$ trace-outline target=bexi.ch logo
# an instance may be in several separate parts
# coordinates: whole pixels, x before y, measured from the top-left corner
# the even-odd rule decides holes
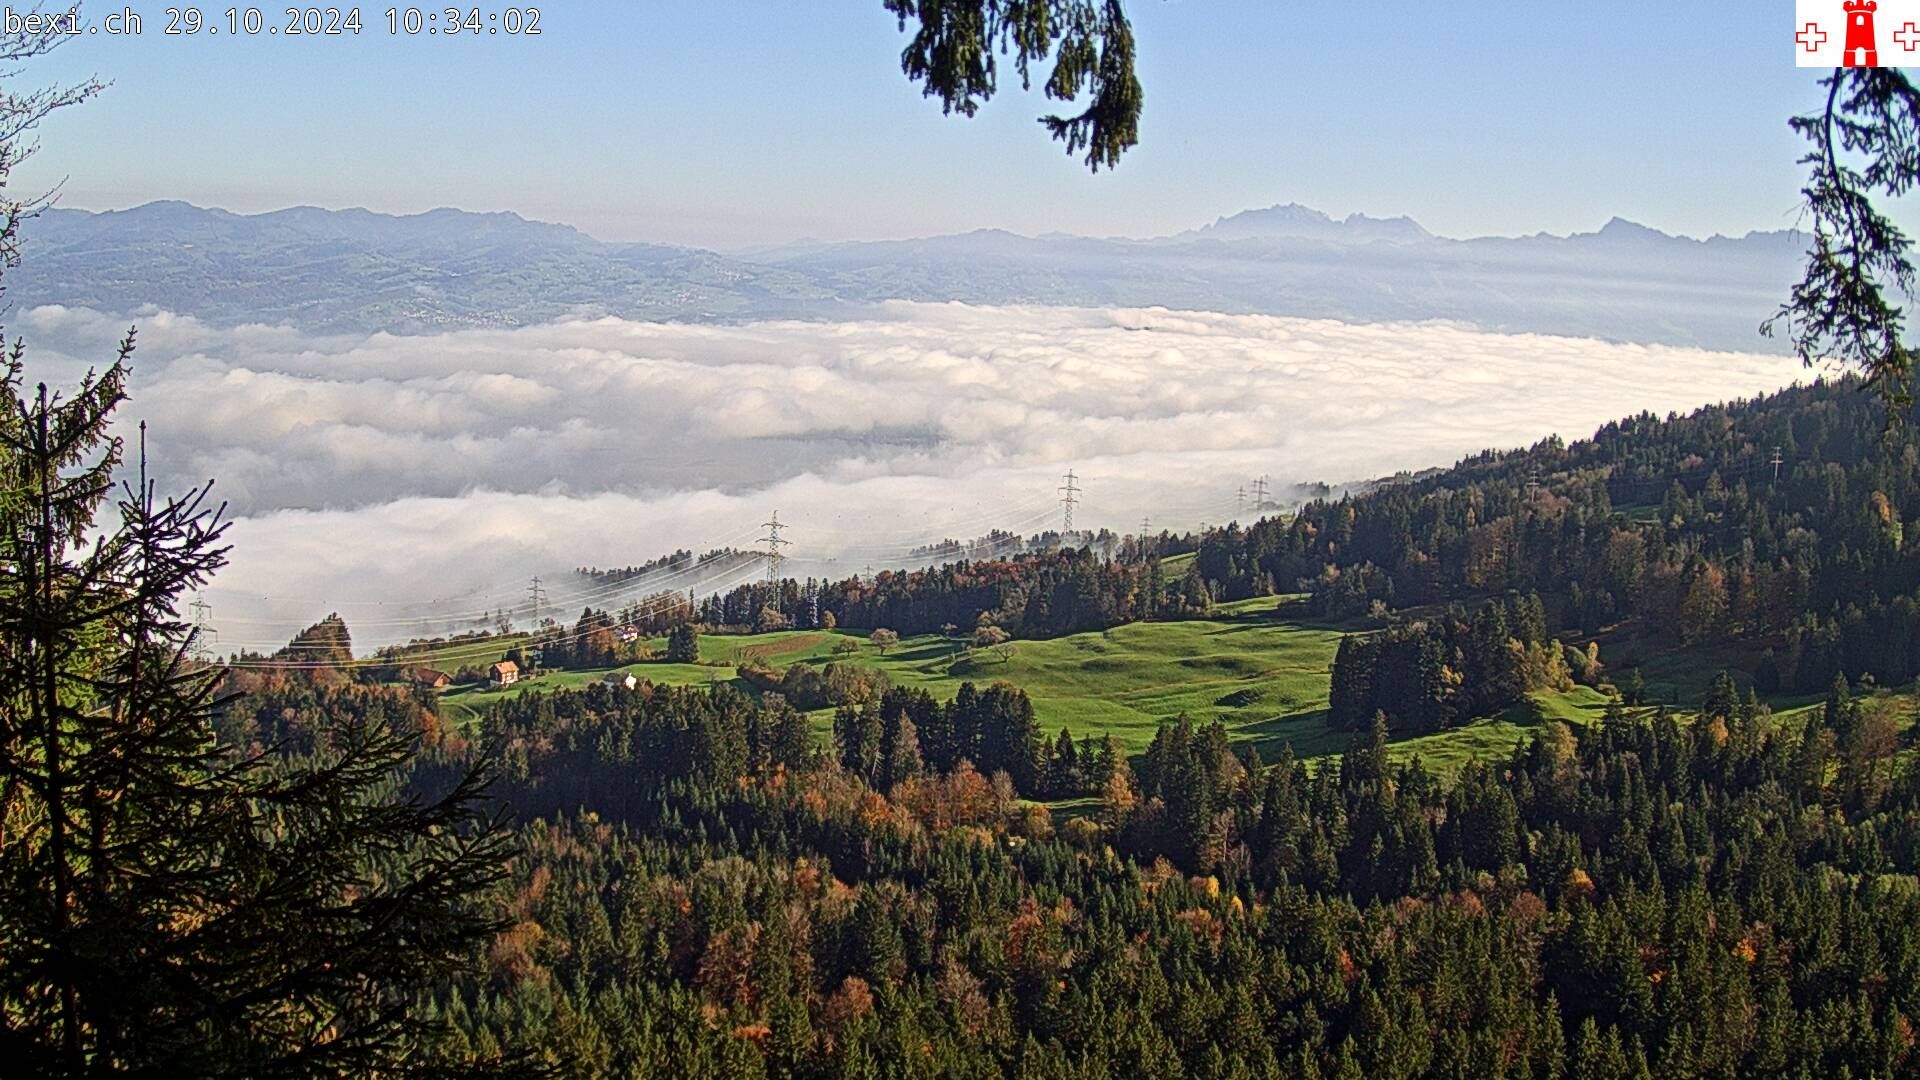
[[[1796,0],[1793,40],[1797,67],[1822,67],[1920,66],[1920,0]]]

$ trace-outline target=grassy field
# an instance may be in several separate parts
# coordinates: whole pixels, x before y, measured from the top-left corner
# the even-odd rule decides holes
[[[1196,557],[1194,552],[1189,552],[1168,557],[1160,561],[1164,580],[1173,581],[1185,575]]]
[[[1064,726],[1076,736],[1115,734],[1132,753],[1144,750],[1161,723],[1185,713],[1199,723],[1221,720],[1235,741],[1251,742],[1269,761],[1289,744],[1297,756],[1312,758],[1341,752],[1349,736],[1326,729],[1329,671],[1342,629],[1310,618],[1300,597],[1271,597],[1223,605],[1212,619],[1140,624],[1042,641],[1018,641],[1010,659],[984,653],[958,658],[953,644],[935,636],[908,637],[882,656],[859,632],[803,631],[701,637],[701,664],[638,663],[621,669],[661,685],[696,685],[733,681],[735,666],[755,659],[778,668],[843,660],[834,647],[850,640],[860,646],[853,661],[882,671],[897,685],[922,687],[944,701],[964,682],[1008,681],[1027,691],[1048,737]],[[1605,699],[1582,687],[1570,695],[1536,695],[1531,705],[1445,733],[1402,740],[1394,745],[1397,758],[1419,753],[1437,771],[1449,772],[1472,758],[1502,757],[1547,717],[1582,722],[1598,716]],[[501,691],[467,687],[442,696],[448,715],[465,720],[503,696],[591,684],[604,671],[552,673]],[[823,734],[830,724],[830,712],[822,709],[813,719]],[[663,652],[663,639],[649,645]]]
[[[1008,659],[987,653],[959,657],[953,643],[932,635],[904,639],[883,656],[861,633],[849,631],[787,631],[755,635],[701,636],[699,664],[639,663],[619,669],[664,686],[736,683],[735,666],[757,660],[777,668],[850,659],[834,650],[848,641],[859,647],[849,661],[878,669],[897,685],[923,687],[941,700],[950,699],[963,682],[1009,681],[1027,691],[1049,739],[1064,726],[1077,737],[1113,734],[1133,753],[1146,749],[1160,723],[1184,713],[1199,723],[1221,720],[1235,741],[1251,742],[1268,761],[1290,744],[1298,757],[1311,759],[1343,751],[1349,736],[1325,727],[1330,667],[1343,628],[1312,619],[1298,596],[1264,598],[1221,606],[1210,619],[1163,623],[1141,623],[1043,641],[1019,641]],[[1469,760],[1497,760],[1549,719],[1584,725],[1600,718],[1607,699],[1589,687],[1565,693],[1538,693],[1501,716],[1482,719],[1447,732],[1396,740],[1391,751],[1396,760],[1418,754],[1435,772],[1450,773]],[[1651,698],[1688,708],[1698,701],[1724,658],[1708,653],[1648,655],[1641,665]],[[443,711],[455,721],[470,722],[493,701],[525,693],[590,685],[606,671],[557,671],[498,692],[478,687],[456,689],[441,696]],[[1823,700],[1818,696],[1774,699],[1775,715],[1795,723]],[[830,728],[831,710],[819,710],[811,719],[823,736]],[[648,644],[663,653],[663,638]]]
[[[462,667],[471,666],[484,668],[499,660],[507,653],[525,643],[528,637],[526,633],[513,633],[436,647],[416,653],[410,653],[395,662],[405,665],[432,668],[451,673]]]
[[[535,678],[526,678],[508,688],[496,690],[480,685],[453,688],[440,694],[438,705],[443,716],[463,725],[470,725],[490,703],[526,693],[560,689],[579,689],[599,681],[612,669],[586,671],[559,670],[546,672]]]
[[[800,663],[822,665],[836,659],[835,646],[850,640],[861,646],[855,662],[881,670],[897,685],[922,687],[945,701],[965,682],[1009,681],[1027,691],[1048,734],[1066,726],[1076,736],[1114,734],[1132,750],[1144,750],[1160,723],[1184,712],[1198,721],[1222,720],[1237,738],[1256,740],[1268,749],[1321,732],[1327,700],[1328,675],[1340,630],[1306,623],[1299,598],[1266,598],[1223,607],[1215,618],[1171,623],[1146,623],[1043,641],[1018,641],[1010,658],[984,653],[958,658],[953,644],[933,635],[907,638],[883,655],[856,632],[792,631],[733,636],[705,635],[700,640],[701,664],[638,663],[623,668],[657,684],[692,685],[735,680],[734,667],[755,659],[781,669]],[[587,685],[605,672],[556,672],[500,691],[464,687],[441,698],[450,716],[464,718],[505,695]],[[664,639],[649,644],[664,652]]]

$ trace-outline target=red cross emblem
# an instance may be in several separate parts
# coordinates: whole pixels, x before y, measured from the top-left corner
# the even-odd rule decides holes
[[[1910,20],[1899,30],[1894,33],[1893,38],[1908,52],[1914,52],[1920,45],[1920,27]]]

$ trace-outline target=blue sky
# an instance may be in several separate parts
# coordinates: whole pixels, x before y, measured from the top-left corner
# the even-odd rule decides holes
[[[63,204],[98,209],[173,197],[247,212],[303,203],[407,212],[447,205],[566,221],[601,237],[731,246],[798,239],[907,236],[984,227],[1142,235],[1185,229],[1245,208],[1293,200],[1337,213],[1410,214],[1443,235],[1590,230],[1615,214],[1692,236],[1788,226],[1797,219],[1798,145],[1784,121],[1816,103],[1815,73],[1792,67],[1790,5],[1627,0],[1598,4],[1131,0],[1147,103],[1140,144],[1112,174],[1089,175],[1034,123],[1048,103],[1012,83],[973,120],[946,117],[898,72],[903,36],[877,0],[566,1],[546,7],[539,39],[389,38],[382,6],[361,8],[367,30],[356,38],[166,38],[164,5],[132,4],[146,19],[142,37],[82,36],[21,76],[37,82],[94,73],[114,83],[103,96],[44,125],[41,152],[15,179],[16,191],[63,183]],[[93,3],[83,13],[95,19],[120,6]]]

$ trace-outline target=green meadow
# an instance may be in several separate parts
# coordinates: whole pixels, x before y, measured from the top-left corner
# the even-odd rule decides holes
[[[1076,737],[1114,735],[1132,752],[1144,751],[1160,724],[1186,713],[1198,723],[1220,720],[1236,742],[1251,742],[1268,761],[1289,744],[1297,756],[1309,759],[1342,752],[1350,736],[1325,727],[1331,664],[1343,627],[1309,617],[1299,595],[1223,604],[1210,619],[1140,623],[1048,640],[1014,642],[1011,656],[968,651],[934,634],[903,639],[883,655],[860,631],[787,631],[748,635],[705,635],[700,638],[700,664],[642,662],[616,669],[550,672],[501,691],[467,686],[441,696],[443,712],[461,723],[472,723],[491,701],[518,694],[591,685],[612,670],[625,671],[657,684],[687,686],[730,683],[747,690],[735,667],[756,660],[781,670],[796,664],[855,663],[883,671],[895,685],[922,687],[941,700],[951,699],[962,683],[1010,682],[1029,693],[1048,739],[1064,727]],[[1448,775],[1469,761],[1499,759],[1550,719],[1581,725],[1599,719],[1607,698],[1593,688],[1577,687],[1568,693],[1535,693],[1519,707],[1444,732],[1395,740],[1391,753],[1398,760],[1418,754],[1431,769]],[[1698,701],[1718,664],[1716,656],[1650,656],[1643,668],[1651,699],[1689,708]],[[1775,699],[1776,715],[1794,721],[1821,703],[1819,696]],[[823,737],[830,730],[831,710],[818,710],[811,719]],[[462,645],[462,662],[490,663],[501,646],[496,641],[493,653],[479,658]],[[650,647],[664,653],[665,639],[653,639]]]
[[[392,662],[405,666],[429,668],[452,673],[463,667],[486,667],[499,660],[507,653],[525,643],[529,635],[522,633],[511,633],[435,646],[417,651],[407,651]]]
[[[755,659],[777,668],[842,661],[880,669],[897,685],[923,687],[942,700],[951,698],[963,682],[1009,681],[1028,692],[1049,735],[1064,727],[1078,736],[1113,734],[1132,750],[1144,750],[1160,723],[1184,713],[1201,722],[1220,719],[1234,735],[1276,751],[1282,741],[1311,742],[1315,753],[1338,748],[1323,732],[1330,668],[1341,630],[1308,622],[1299,597],[1262,599],[1224,606],[1212,619],[1138,624],[1042,641],[1015,641],[1011,657],[980,651],[966,656],[956,644],[934,635],[904,638],[883,655],[858,631],[788,631],[749,635],[702,635],[699,664],[637,663],[621,669],[658,684],[691,685],[736,681],[734,667]],[[501,691],[464,687],[441,697],[451,715],[470,714],[504,695],[590,684],[606,672],[554,672]],[[835,653],[847,641],[859,647],[852,656]],[[663,638],[649,644],[664,652]]]
[[[1269,760],[1288,744],[1303,758],[1341,752],[1348,735],[1327,730],[1325,721],[1332,660],[1343,628],[1308,617],[1302,597],[1287,595],[1224,605],[1209,619],[1134,624],[1042,641],[1017,641],[1009,658],[982,651],[968,655],[954,643],[933,635],[906,638],[883,654],[858,631],[785,631],[762,634],[701,636],[701,664],[637,663],[618,669],[665,686],[736,683],[735,666],[757,660],[777,668],[841,661],[879,669],[896,685],[923,687],[942,701],[952,697],[964,681],[982,684],[1005,680],[1027,691],[1048,737],[1065,727],[1074,737],[1114,735],[1133,753],[1146,749],[1159,725],[1184,713],[1200,723],[1220,720],[1235,741],[1250,742]],[[1582,722],[1598,715],[1605,699],[1582,687],[1570,695],[1537,695],[1532,705],[1448,732],[1396,742],[1396,756],[1418,753],[1437,770],[1450,771],[1471,758],[1501,757],[1545,718]],[[607,671],[552,672],[502,691],[462,687],[441,697],[448,716],[467,721],[502,696],[592,684]],[[813,719],[823,733],[830,724],[830,710],[820,710]],[[850,655],[835,651],[850,641],[858,650]],[[664,652],[663,638],[649,644]]]

